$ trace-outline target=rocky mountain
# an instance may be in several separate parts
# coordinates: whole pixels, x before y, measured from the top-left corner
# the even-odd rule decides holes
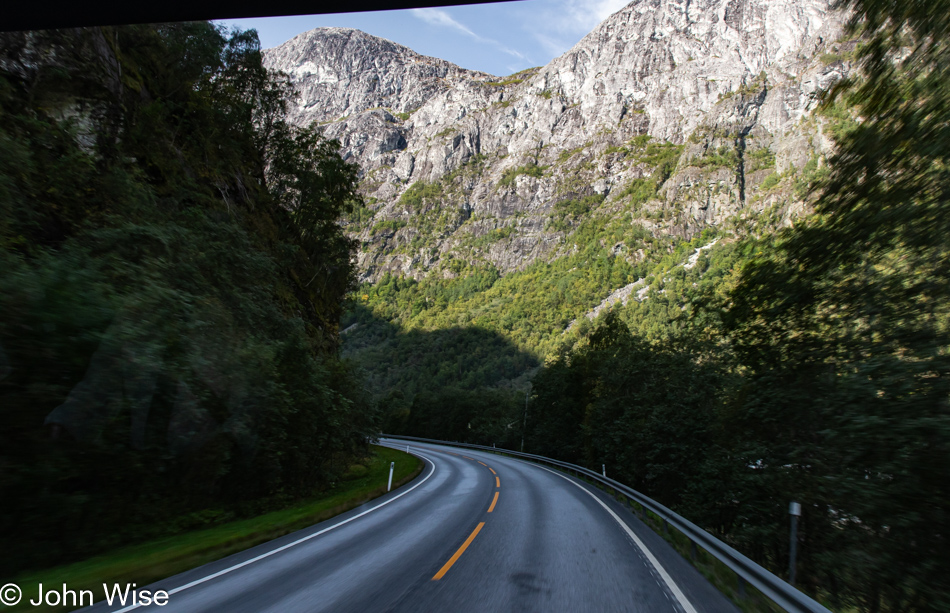
[[[296,84],[299,95],[296,106],[291,106],[292,120],[302,125],[313,123],[343,125],[347,119],[373,115],[372,111],[384,108],[397,116],[416,110],[435,96],[465,80],[490,79],[491,75],[463,69],[445,60],[419,55],[407,47],[353,29],[341,28],[319,28],[299,35],[280,46],[265,52],[265,63],[268,68],[281,70],[289,74]],[[367,155],[366,148],[349,150],[354,154]],[[367,152],[371,159],[378,152]],[[351,126],[347,133],[355,131],[355,124]]]
[[[546,65],[502,78],[467,70],[443,60],[422,56],[400,45],[351,29],[323,28],[307,32],[265,53],[266,66],[289,73],[301,93],[292,116],[301,124],[319,123],[327,136],[340,139],[345,157],[359,163],[368,208],[349,219],[349,231],[361,241],[359,264],[363,280],[376,281],[388,272],[419,279],[433,273],[447,279],[470,267],[493,266],[503,275],[522,270],[535,260],[553,260],[578,248],[571,236],[585,220],[622,220],[626,237],[611,246],[615,254],[636,263],[648,253],[650,236],[690,239],[710,227],[722,231],[784,224],[806,209],[802,187],[830,149],[834,119],[814,113],[818,94],[848,73],[852,42],[839,40],[845,16],[832,10],[830,0],[635,0],[597,27],[569,51]]]

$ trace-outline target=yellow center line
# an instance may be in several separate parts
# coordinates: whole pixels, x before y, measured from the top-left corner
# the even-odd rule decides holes
[[[478,461],[478,463],[482,465],[487,467],[487,464],[483,463],[485,462]]]
[[[499,495],[499,491],[496,491],[492,502],[487,512],[490,513],[492,512],[498,500]]]
[[[498,476],[496,474],[496,487],[500,488],[500,480]]]
[[[474,462],[474,458],[473,458],[466,456],[462,455],[461,457],[466,458],[464,459],[473,460]]]
[[[480,522],[473,532],[455,553],[436,574],[431,580],[440,580],[448,571],[465,551],[480,531],[484,525],[484,522]]]
[[[489,469],[493,474],[497,474],[490,466]]]

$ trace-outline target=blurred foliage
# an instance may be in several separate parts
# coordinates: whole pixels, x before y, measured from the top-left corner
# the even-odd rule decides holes
[[[205,22],[166,25],[0,34],[0,357],[0,528],[5,549],[0,575],[78,559],[110,547],[270,508],[328,486],[361,453],[378,426],[353,367],[337,358],[342,299],[353,283],[351,245],[336,220],[358,203],[355,168],[341,161],[336,143],[286,123],[287,79],[264,70],[256,32],[226,31]]]
[[[762,462],[761,481],[785,481],[784,493],[808,502],[806,549],[811,552],[805,581],[827,590],[834,606],[851,605],[867,611],[950,611],[950,587],[944,573],[950,566],[950,413],[947,406],[950,389],[948,285],[950,194],[950,43],[946,5],[933,1],[900,4],[861,0],[846,3],[854,12],[851,31],[864,33],[856,55],[862,67],[859,76],[838,85],[825,103],[836,117],[843,105],[864,120],[850,128],[833,130],[839,148],[824,175],[811,185],[819,190],[814,215],[794,229],[778,236],[744,270],[727,317],[728,328],[745,380],[735,399],[735,420],[746,434],[743,454]]]

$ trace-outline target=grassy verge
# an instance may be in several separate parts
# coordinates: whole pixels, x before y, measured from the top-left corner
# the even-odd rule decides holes
[[[645,523],[669,543],[719,590],[745,613],[780,613],[784,610],[748,583],[740,587],[739,577],[724,564],[700,547],[693,549],[689,538],[673,528],[664,530],[662,518],[647,510],[645,514]],[[638,504],[634,503],[641,517],[644,517],[644,508]]]
[[[649,527],[658,535],[666,541],[685,559],[693,566],[724,595],[745,613],[782,613],[782,609],[752,586],[747,584],[740,586],[739,577],[720,561],[700,547],[693,549],[690,539],[674,528],[666,528],[661,517],[646,509],[637,502],[628,500],[623,494],[581,475],[584,481],[593,486],[603,490],[612,497],[631,506],[631,510]]]
[[[291,507],[252,518],[230,522],[222,525],[130,546],[80,562],[25,575],[12,580],[23,589],[23,599],[18,606],[5,609],[11,611],[67,611],[76,607],[30,607],[28,600],[35,597],[40,582],[47,588],[58,588],[65,583],[71,591],[92,590],[96,602],[103,600],[102,585],[134,583],[141,586],[222,558],[343,513],[385,493],[390,462],[395,462],[393,489],[407,483],[422,471],[424,462],[401,451],[384,447],[374,447],[374,456],[364,470],[351,470],[348,478],[320,497]]]

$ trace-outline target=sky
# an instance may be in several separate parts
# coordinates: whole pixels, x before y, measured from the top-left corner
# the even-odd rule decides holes
[[[220,21],[223,25],[257,29],[263,48],[275,47],[301,33],[317,27],[351,27],[401,44],[421,54],[448,60],[464,68],[483,71],[498,76],[509,75],[529,67],[542,66],[569,49],[604,19],[627,4],[630,0],[519,0],[510,2],[435,8],[325,15],[257,18]]]

